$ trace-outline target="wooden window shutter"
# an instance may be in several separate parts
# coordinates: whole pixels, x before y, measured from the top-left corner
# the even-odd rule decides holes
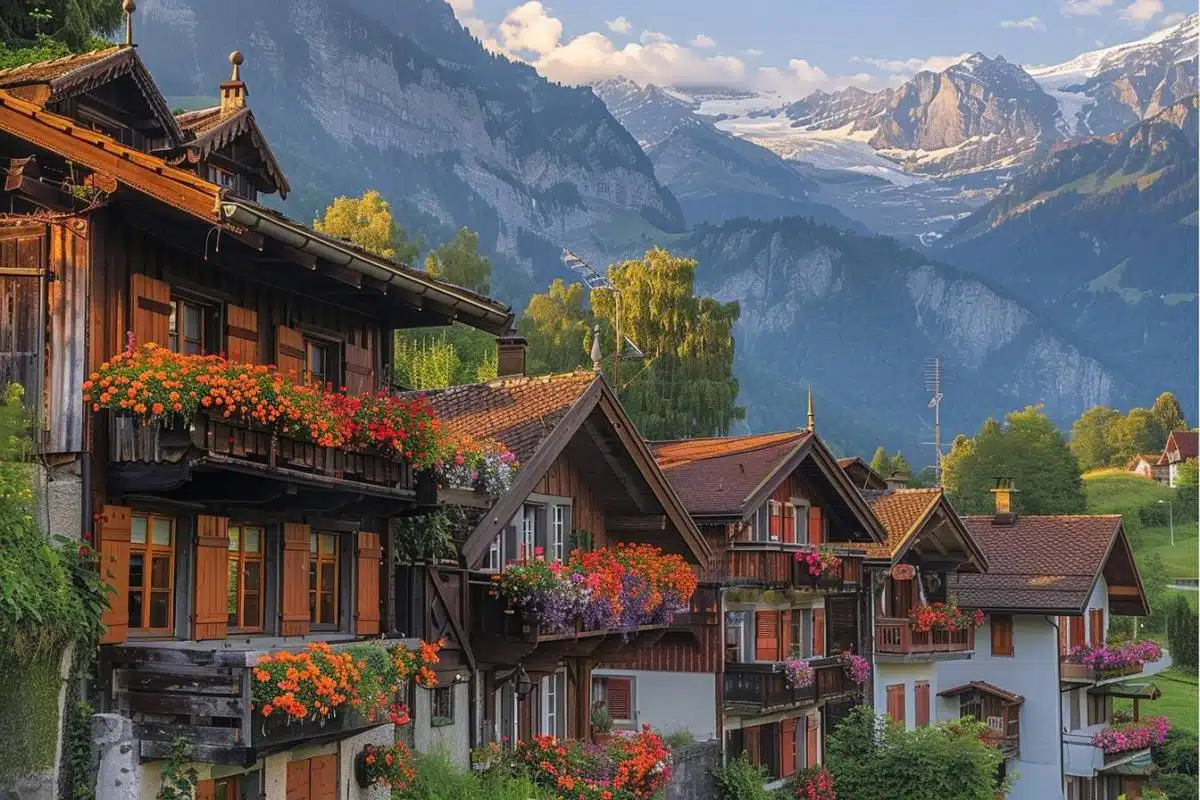
[[[280,373],[291,377],[297,380],[303,380],[307,365],[303,335],[298,331],[281,325],[276,327],[275,354],[275,366]]]
[[[814,767],[818,765],[818,752],[820,732],[819,720],[817,716],[813,715],[807,718],[806,733],[805,737],[806,743],[806,767]]]
[[[791,631],[793,612],[790,610],[781,612],[779,660],[786,659],[790,657],[792,650],[792,643]]]
[[[213,780],[198,780],[195,785],[195,800],[215,800],[215,792],[216,782]]]
[[[780,724],[780,763],[781,777],[789,777],[795,772],[796,764],[796,744],[797,722],[795,718],[783,719]]]
[[[823,528],[822,509],[816,506],[810,506],[808,514],[808,533],[809,535],[808,544],[815,546],[821,544],[823,540]]]
[[[894,684],[886,687],[886,692],[887,714],[889,718],[901,725],[905,725],[905,688],[904,684]]]
[[[1087,643],[1083,617],[1069,617],[1070,623],[1070,646],[1072,650]]]
[[[753,726],[745,730],[745,751],[749,756],[752,764],[757,765],[762,764],[761,739],[761,726]]]
[[[229,562],[228,541],[228,518],[200,514],[197,519],[196,576],[196,589],[194,603],[194,636],[195,640],[220,639],[226,637],[229,616],[227,591]]]
[[[227,303],[226,340],[225,346],[226,356],[230,361],[249,364],[259,364],[259,334],[257,313],[253,310]]]
[[[369,348],[356,346],[348,343],[345,346],[345,374],[346,392],[351,395],[361,395],[370,394],[375,391],[375,375],[373,354]]]
[[[795,516],[796,511],[794,506],[789,503],[784,505],[783,510],[783,532],[782,541],[786,543],[793,543],[796,541]]]
[[[360,532],[357,537],[357,567],[355,632],[359,634],[378,634],[380,630],[380,564],[382,557],[381,536],[375,533]]]
[[[914,687],[915,720],[916,726],[921,727],[927,726],[930,722],[930,687],[928,682],[917,682]]]
[[[309,632],[310,622],[309,596],[310,544],[310,526],[296,523],[285,523],[283,531],[282,590],[281,616],[282,620],[281,634],[285,636],[305,635]]]
[[[110,606],[101,619],[107,628],[99,641],[103,644],[123,643],[128,636],[128,615],[129,575],[131,522],[131,508],[122,506],[106,505],[103,509],[102,521],[100,526],[98,555],[100,576],[103,581],[113,588],[114,592],[108,594]]]
[[[756,611],[755,615],[756,629],[756,661],[776,661],[780,659],[778,634],[779,612],[771,611]]]
[[[812,613],[813,619],[813,623],[812,630],[813,634],[812,651],[814,657],[820,657],[825,655],[825,609],[813,609]]]
[[[1059,651],[1060,656],[1066,656],[1069,652],[1069,618],[1064,616],[1058,616]]]
[[[632,680],[628,678],[606,678],[607,705],[611,718],[615,720],[632,720]]]
[[[990,619],[991,627],[991,640],[992,654],[1000,656],[1013,656],[1013,619],[1011,615],[1003,614],[993,614]]]
[[[131,331],[138,346],[152,342],[163,347],[169,346],[170,298],[170,285],[140,273],[130,275]]]
[[[769,515],[769,525],[768,534],[778,539],[782,538],[782,508],[781,504],[775,501],[768,501]]]
[[[1091,638],[1091,643],[1094,648],[1103,645],[1105,636],[1103,611],[1099,609],[1091,609],[1089,612],[1089,623]]]
[[[287,762],[286,781],[286,800],[310,800],[311,792],[311,759]]]
[[[311,758],[310,789],[310,800],[337,800],[338,792],[338,785],[337,774],[338,770],[337,755],[330,754]]]

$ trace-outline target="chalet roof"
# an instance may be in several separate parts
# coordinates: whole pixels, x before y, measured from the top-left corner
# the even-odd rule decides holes
[[[887,535],[886,542],[867,544],[865,551],[868,557],[898,563],[915,543],[927,535],[939,535],[934,531],[940,526],[938,509],[943,512],[940,517],[949,527],[949,531],[967,557],[969,563],[963,564],[967,571],[987,571],[988,563],[981,549],[954,511],[941,488],[928,488],[865,490],[861,492],[885,528]]]
[[[1142,615],[1148,612],[1145,595],[1118,515],[1070,516],[1019,516],[1010,524],[996,524],[994,516],[968,516],[961,519],[984,553],[991,567],[986,574],[951,574],[948,590],[956,595],[961,606],[993,610],[1082,615],[1098,579],[1103,575],[1109,583],[1109,603],[1115,614]],[[1112,587],[1121,586],[1134,594],[1115,595]]]
[[[1006,703],[1017,705],[1024,703],[1024,697],[1008,691],[988,682],[980,681],[973,681],[939,692],[940,697],[951,697],[975,691],[995,697]]]
[[[75,95],[83,93],[127,75],[131,77],[145,99],[156,120],[172,142],[179,142],[184,136],[155,83],[133,47],[113,46],[92,51],[0,70],[0,88],[43,107]]]
[[[632,464],[632,470],[622,470],[621,480],[643,480],[660,512],[669,520],[692,560],[706,567],[713,553],[602,375],[588,371],[540,377],[508,377],[486,383],[452,387],[439,391],[425,393],[447,432],[498,440],[515,453],[522,466],[512,487],[501,497],[472,531],[462,549],[469,567],[478,565],[499,530],[516,512],[581,428],[588,427],[590,436],[599,436],[596,420],[603,418],[608,432],[605,446],[591,439],[596,463],[610,463],[621,457]],[[409,392],[406,397],[423,393]]]
[[[658,463],[692,515],[741,514],[750,496],[795,448],[809,439],[811,434],[806,430],[767,434],[651,442],[650,446]]]
[[[860,457],[838,458],[838,464],[859,490],[870,489],[881,490],[887,487],[886,480],[876,472]]]
[[[220,106],[186,112],[174,117],[188,140],[168,157],[168,161],[174,164],[181,163],[184,158],[194,162],[204,159],[212,152],[221,150],[242,136],[248,136],[263,163],[263,170],[284,200],[290,191],[290,185],[259,127],[250,108],[244,107],[224,113]]]
[[[441,390],[404,393],[409,396],[423,394],[428,397],[445,430],[453,434],[498,441],[515,454],[521,463],[528,461],[567,412],[599,377],[594,372],[579,372],[539,377],[506,377],[486,383],[457,386]]]
[[[1163,451],[1157,462],[1161,466],[1172,464],[1171,455],[1178,450],[1179,460],[1184,461],[1197,458],[1200,453],[1200,433],[1193,431],[1175,431],[1170,433]]]

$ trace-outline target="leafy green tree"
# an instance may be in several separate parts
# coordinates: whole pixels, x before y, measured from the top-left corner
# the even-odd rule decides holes
[[[931,466],[924,467],[910,480],[909,485],[913,488],[931,488],[937,486],[937,474],[935,468]]]
[[[994,510],[993,490],[996,477],[1012,477],[1018,491],[1014,497],[1014,510],[1029,514],[1059,514],[1082,513],[1086,506],[1078,462],[1068,447],[1062,435],[1043,412],[1041,406],[1031,406],[1021,411],[1009,412],[1003,425],[993,419],[987,420],[974,438],[958,435],[943,463],[943,484],[958,511],[969,514],[988,513]]]
[[[1116,462],[1121,463],[1139,454],[1160,452],[1164,446],[1166,436],[1158,420],[1150,409],[1135,408],[1130,410],[1122,421],[1115,429]]]
[[[360,197],[339,196],[327,208],[323,216],[313,222],[313,226],[316,231],[348,241],[378,256],[407,264],[414,263],[421,249],[420,240],[410,242],[404,229],[395,223],[389,204],[377,190],[368,190]]]
[[[1151,409],[1152,414],[1158,422],[1164,434],[1164,446],[1166,436],[1172,432],[1182,430],[1187,430],[1187,423],[1178,400],[1171,392],[1163,392],[1156,399]]]
[[[737,302],[723,303],[694,294],[696,262],[655,247],[641,259],[622,262],[609,268],[609,281],[618,289],[621,336],[630,338],[645,353],[645,360],[623,360],[618,374],[607,375],[643,436],[653,439],[725,435],[733,422],[744,418],[745,410],[737,405],[738,382],[733,373],[734,343],[732,332],[741,312]],[[592,298],[595,316],[604,324],[604,355],[611,364],[616,345],[614,332],[618,305],[613,292],[597,291]]]
[[[585,289],[581,283],[566,284],[560,279],[555,279],[544,294],[534,294],[517,324],[518,331],[527,339],[527,372],[532,375],[550,374],[568,372],[588,365],[594,318],[587,307]]]
[[[892,461],[883,446],[878,446],[870,462],[870,468],[882,477],[887,477],[892,474]]]
[[[1115,409],[1102,406],[1096,406],[1084,412],[1072,426],[1070,448],[1078,460],[1081,469],[1087,471],[1114,464],[1117,458],[1117,448],[1116,431],[1123,421],[1121,413]]]
[[[981,723],[971,719],[936,724],[909,731],[884,717],[876,717],[868,706],[856,706],[828,738],[825,763],[833,775],[838,796],[864,800],[946,800],[991,800],[1006,793],[1008,786],[997,786],[997,776],[1002,757],[999,751],[981,739],[987,728]]]
[[[426,258],[426,268],[429,273],[440,279],[482,295],[489,295],[491,287],[492,266],[490,260],[479,252],[479,235],[464,227],[455,234],[454,238],[431,252]]]
[[[912,470],[902,453],[898,452],[891,458],[891,474],[899,477],[908,478],[912,478]]]
[[[58,43],[71,52],[79,52],[104,45],[96,40],[96,34],[108,34],[117,29],[122,19],[122,0],[37,0],[36,4],[28,0],[0,0],[0,37],[5,47],[11,51],[32,50]]]

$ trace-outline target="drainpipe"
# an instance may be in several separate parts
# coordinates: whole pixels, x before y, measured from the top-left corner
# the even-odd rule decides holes
[[[1065,741],[1062,715],[1061,666],[1061,656],[1057,654],[1059,637],[1059,622],[1056,617],[1045,617],[1055,632],[1055,646],[1056,684],[1059,689],[1059,699],[1057,703],[1057,728],[1059,732],[1060,764],[1060,776],[1059,797],[1065,797]]]
[[[715,696],[718,701],[716,710],[717,736],[720,744],[721,762],[723,767],[727,761],[724,721],[724,699],[723,694],[724,686],[725,649],[724,645],[726,608],[725,586],[722,584],[718,586],[719,608],[718,630],[720,631],[720,659],[721,669],[716,677]]]

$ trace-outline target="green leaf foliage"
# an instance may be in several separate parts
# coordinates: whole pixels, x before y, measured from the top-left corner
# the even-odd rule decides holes
[[[1156,398],[1151,411],[1165,435],[1175,431],[1187,430],[1188,426],[1180,405],[1173,393],[1169,392],[1164,392]]]
[[[426,269],[431,275],[460,287],[465,288],[482,295],[489,295],[491,287],[492,266],[490,260],[479,252],[479,235],[464,227],[457,232],[452,240],[435,249],[426,257]]]
[[[988,420],[974,437],[958,436],[943,463],[943,485],[959,513],[974,514],[989,513],[994,510],[993,490],[996,477],[1012,477],[1018,490],[1013,499],[1014,510],[1027,514],[1067,514],[1083,512],[1086,504],[1078,462],[1062,435],[1042,411],[1041,406],[1030,406],[1023,410],[1009,413],[1003,425],[993,419]]]
[[[1077,459],[1082,470],[1087,471],[1115,464],[1117,456],[1117,442],[1114,435],[1122,420],[1122,414],[1116,409],[1100,406],[1096,406],[1086,411],[1073,423],[1070,447]]]
[[[1194,673],[1198,666],[1198,648],[1197,643],[1200,621],[1183,594],[1175,594],[1166,614],[1166,624],[1170,653],[1174,664],[1191,669]]]
[[[762,767],[751,764],[746,754],[742,753],[736,758],[729,758],[725,764],[717,768],[713,772],[717,800],[770,800],[772,794],[763,786],[768,777]]]
[[[111,33],[118,28],[123,17],[120,0],[39,0],[35,3],[25,0],[0,0],[0,35],[6,48],[36,50],[46,39],[59,43],[72,52],[81,52],[105,43],[96,41],[95,35]],[[36,57],[30,61],[44,60]]]
[[[545,293],[533,295],[517,324],[518,332],[527,339],[527,372],[531,375],[555,374],[572,371],[590,365],[590,348],[594,319],[587,305],[586,291],[581,283],[566,284],[560,279],[554,279]]]
[[[946,800],[993,800],[1008,788],[997,784],[998,767],[1002,759],[998,750],[979,739],[986,726],[969,719],[926,726],[909,732],[884,717],[876,717],[868,706],[856,706],[828,738],[825,763],[834,776],[838,796],[864,800]]]

